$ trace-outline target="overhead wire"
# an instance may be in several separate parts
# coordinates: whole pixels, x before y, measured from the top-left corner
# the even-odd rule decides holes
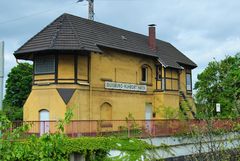
[[[0,25],[3,25],[11,23],[25,19],[30,17],[42,15],[47,13],[54,12],[56,11],[65,9],[69,7],[70,6],[75,5],[73,4],[78,4],[79,7],[79,5],[78,1],[75,1],[68,6],[64,8],[55,7],[55,9],[50,8],[47,10],[43,10],[45,11],[38,12],[23,16],[19,17],[4,21],[0,21]],[[113,0],[115,1],[109,0],[100,0],[103,1],[112,1],[110,2],[119,1],[142,1],[140,0]],[[82,6],[86,6],[88,4],[82,4],[84,5],[80,5]]]
[[[9,20],[3,21],[1,22],[0,20],[0,25],[3,25],[11,23],[22,20],[28,18],[35,16],[39,16],[47,13],[54,12],[60,10],[66,10],[66,9],[71,7],[69,6],[73,7],[71,6],[77,3],[75,2],[68,5],[68,6],[63,8],[55,7],[55,9],[50,8],[47,10],[43,10],[45,11],[38,12],[23,16],[16,18],[11,19]],[[82,4],[84,5],[80,5],[82,6],[86,6],[86,4]]]

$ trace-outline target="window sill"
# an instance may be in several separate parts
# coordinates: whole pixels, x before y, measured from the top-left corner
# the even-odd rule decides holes
[[[102,78],[99,80],[104,81],[111,81],[112,83],[113,80],[109,78]]]
[[[34,75],[51,75],[56,74],[54,72],[52,73],[34,73]]]
[[[157,89],[159,90],[154,90],[154,92],[164,92],[164,90],[163,90]]]
[[[142,85],[152,86],[152,83],[149,83],[141,81],[139,84]]]
[[[80,85],[89,86],[89,83],[87,82],[79,82],[76,84]]]
[[[189,95],[192,95],[192,90],[188,90],[185,92]]]

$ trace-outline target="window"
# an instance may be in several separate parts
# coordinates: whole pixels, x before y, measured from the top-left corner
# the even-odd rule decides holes
[[[55,69],[55,56],[53,55],[46,55],[42,56],[39,56],[35,57],[35,62],[34,60],[35,66],[35,74],[43,74],[54,73]]]
[[[162,66],[158,66],[157,71],[158,69],[157,78],[159,80],[163,79],[162,78]]]
[[[162,76],[163,78],[162,73],[162,65],[157,65],[156,68],[156,90],[163,90],[164,88],[164,80],[161,79],[163,79]]]
[[[186,87],[187,91],[191,91],[192,89],[192,84],[191,71],[187,71],[186,76]]]
[[[146,83],[147,81],[147,68],[148,67],[144,66],[141,68],[142,76],[141,81]]]
[[[178,71],[177,69],[169,68],[165,68],[165,82],[164,86],[167,88],[165,90],[175,91],[179,90],[179,76]]]

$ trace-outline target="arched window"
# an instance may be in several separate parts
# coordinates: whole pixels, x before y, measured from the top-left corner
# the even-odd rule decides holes
[[[147,83],[148,79],[148,67],[144,65],[141,67],[141,81],[145,83]]]
[[[48,133],[50,130],[49,115],[49,111],[45,109],[41,110],[39,112],[39,116],[40,120],[39,118],[40,124],[40,136],[44,134],[44,133]]]
[[[39,111],[40,121],[49,121],[49,111],[45,109]]]
[[[152,71],[151,67],[145,64],[141,66],[141,82],[144,83],[150,83],[148,84],[152,83]]]
[[[110,104],[106,102],[104,103],[100,106],[100,120],[102,121],[101,123],[101,127],[112,127],[112,122],[111,124],[112,116],[112,108],[111,104]]]

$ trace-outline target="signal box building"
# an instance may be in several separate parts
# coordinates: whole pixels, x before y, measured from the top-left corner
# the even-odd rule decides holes
[[[101,23],[89,20],[68,14],[63,14],[47,26],[28,41],[14,53],[16,59],[29,60],[33,61],[34,70],[33,73],[33,83],[32,90],[24,106],[24,121],[43,120],[57,120],[63,118],[65,113],[68,108],[73,107],[74,116],[73,120],[114,120],[125,119],[131,113],[135,119],[160,119],[165,118],[164,111],[167,109],[172,109],[176,112],[181,111],[193,119],[195,112],[194,103],[192,97],[192,71],[197,65],[172,45],[169,43],[155,38],[155,25],[149,25],[149,35],[144,35],[128,31]],[[182,106],[183,102],[187,102],[187,108]]]

